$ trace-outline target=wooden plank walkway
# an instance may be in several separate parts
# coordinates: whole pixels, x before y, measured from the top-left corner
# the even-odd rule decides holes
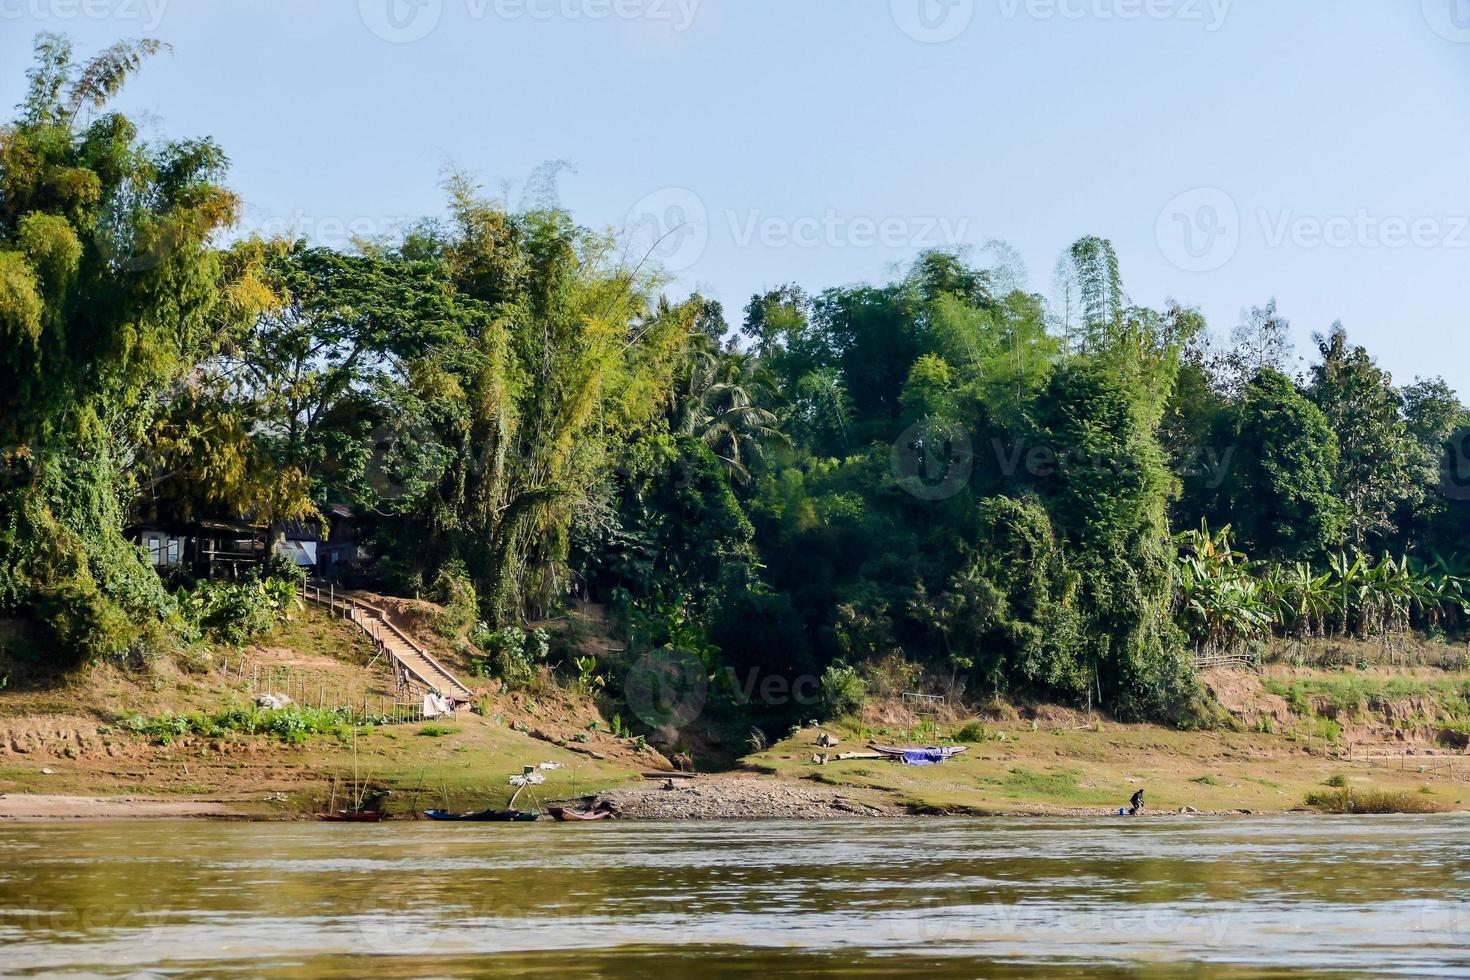
[[[334,587],[318,582],[308,582],[302,593],[304,598],[325,608],[331,613],[353,622],[374,640],[380,652],[388,658],[401,685],[406,681],[415,683],[456,704],[469,704],[475,699],[473,693],[425,649],[394,623],[386,611],[350,596],[337,594]]]

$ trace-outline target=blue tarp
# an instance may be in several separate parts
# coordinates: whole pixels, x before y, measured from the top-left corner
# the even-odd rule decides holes
[[[905,765],[918,766],[927,766],[941,763],[952,757],[955,753],[954,748],[940,747],[929,747],[920,749],[908,749],[904,751],[902,760]]]

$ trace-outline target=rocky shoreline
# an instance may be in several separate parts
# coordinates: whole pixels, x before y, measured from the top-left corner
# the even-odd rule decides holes
[[[910,811],[875,794],[771,777],[738,775],[652,781],[647,785],[611,791],[595,797],[611,807],[619,819],[640,820],[825,820],[891,818],[910,816]]]

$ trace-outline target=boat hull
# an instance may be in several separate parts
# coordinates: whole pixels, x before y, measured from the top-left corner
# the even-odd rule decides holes
[[[580,811],[555,806],[547,811],[557,822],[586,822],[606,820],[612,818],[612,813],[606,810]]]
[[[490,810],[464,814],[455,814],[440,810],[427,810],[424,815],[431,820],[445,822],[475,822],[514,823],[534,822],[540,818],[540,813],[517,811],[498,811]]]
[[[372,823],[382,822],[383,814],[379,811],[339,811],[335,813],[318,814],[318,819],[327,822]]]

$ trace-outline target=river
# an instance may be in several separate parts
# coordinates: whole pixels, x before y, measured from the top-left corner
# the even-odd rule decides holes
[[[927,820],[819,824],[343,825],[176,822],[0,824],[0,973],[16,975],[359,977],[546,975],[678,978],[688,976],[1156,977],[1360,976],[1393,974],[1470,977],[1470,817],[1331,817],[1237,819]]]

